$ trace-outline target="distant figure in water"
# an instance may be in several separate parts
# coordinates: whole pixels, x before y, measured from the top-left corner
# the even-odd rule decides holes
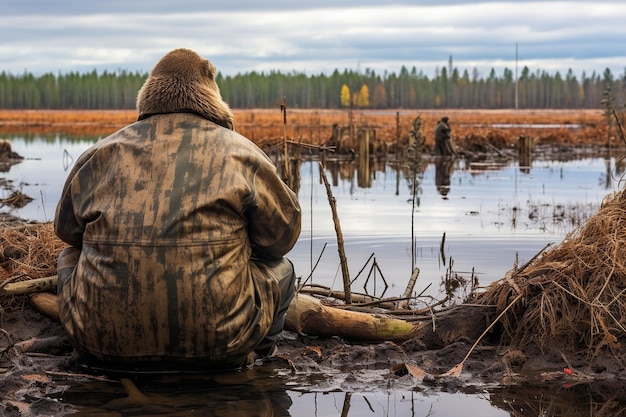
[[[435,132],[435,154],[439,156],[456,156],[457,154],[452,143],[451,136],[451,129],[448,123],[449,119],[446,115],[439,120],[439,121],[436,127]]]

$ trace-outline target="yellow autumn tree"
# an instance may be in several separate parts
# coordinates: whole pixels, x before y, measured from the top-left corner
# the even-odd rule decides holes
[[[368,107],[369,105],[369,91],[368,86],[364,84],[359,91],[354,93],[353,98],[353,103],[355,107]]]
[[[369,107],[370,103],[369,94],[369,89],[367,85],[363,84],[360,91],[359,103],[359,107]]]
[[[340,97],[341,105],[344,107],[350,107],[351,103],[351,96],[349,87],[345,84],[344,84],[341,89]]]

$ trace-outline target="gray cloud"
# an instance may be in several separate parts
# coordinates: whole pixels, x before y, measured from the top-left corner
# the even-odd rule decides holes
[[[125,69],[148,71],[162,55],[177,47],[187,47],[195,50],[215,63],[220,71],[228,75],[253,71],[305,71],[310,74],[335,70],[371,68],[377,72],[397,72],[401,66],[415,67],[430,76],[436,69],[447,65],[449,56],[460,70],[477,68],[481,74],[515,67],[515,46],[518,45],[519,67],[526,65],[532,70],[565,71],[571,68],[577,76],[582,72],[601,72],[608,67],[617,75],[622,75],[626,66],[626,32],[622,20],[626,13],[626,4],[620,0],[592,2],[586,1],[501,1],[467,2],[458,0],[395,2],[381,6],[380,1],[366,0],[300,2],[288,1],[237,1],[225,2],[189,1],[126,1],[111,0],[106,2],[10,0],[0,4],[4,24],[0,28],[0,71],[20,73],[26,70],[34,73]]]

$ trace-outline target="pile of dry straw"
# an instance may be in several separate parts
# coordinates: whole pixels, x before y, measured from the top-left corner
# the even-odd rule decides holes
[[[58,255],[67,244],[61,241],[54,233],[51,222],[44,223],[24,224],[15,226],[14,222],[10,227],[0,227],[0,281],[0,287],[8,283],[51,276],[56,275],[56,266]],[[6,300],[0,300],[1,306],[6,308]]]
[[[508,276],[491,285],[479,298],[480,302],[497,305],[498,312],[505,312],[499,321],[502,327],[502,343],[523,347],[533,343],[542,348],[561,346],[595,355],[604,347],[615,353],[620,349],[619,341],[626,336],[626,191],[607,195],[598,211],[580,228],[573,231],[557,246],[542,254],[521,270],[514,271]]]

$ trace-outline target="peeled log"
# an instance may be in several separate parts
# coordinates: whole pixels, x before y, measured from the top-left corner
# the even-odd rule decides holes
[[[299,293],[294,297],[286,314],[285,329],[303,334],[325,337],[338,336],[350,340],[373,342],[389,341],[396,342],[402,342],[414,338],[421,328],[426,327],[423,323],[413,324],[406,321],[380,315],[350,311],[323,305],[319,300],[314,297]]]
[[[55,289],[59,278],[55,275],[50,277],[34,279],[11,283],[9,283],[0,288],[0,295],[21,295],[30,294],[49,291]]]
[[[52,320],[59,321],[58,298],[56,295],[48,292],[41,293],[37,293],[33,294],[30,298],[30,302],[33,308],[46,316]]]

